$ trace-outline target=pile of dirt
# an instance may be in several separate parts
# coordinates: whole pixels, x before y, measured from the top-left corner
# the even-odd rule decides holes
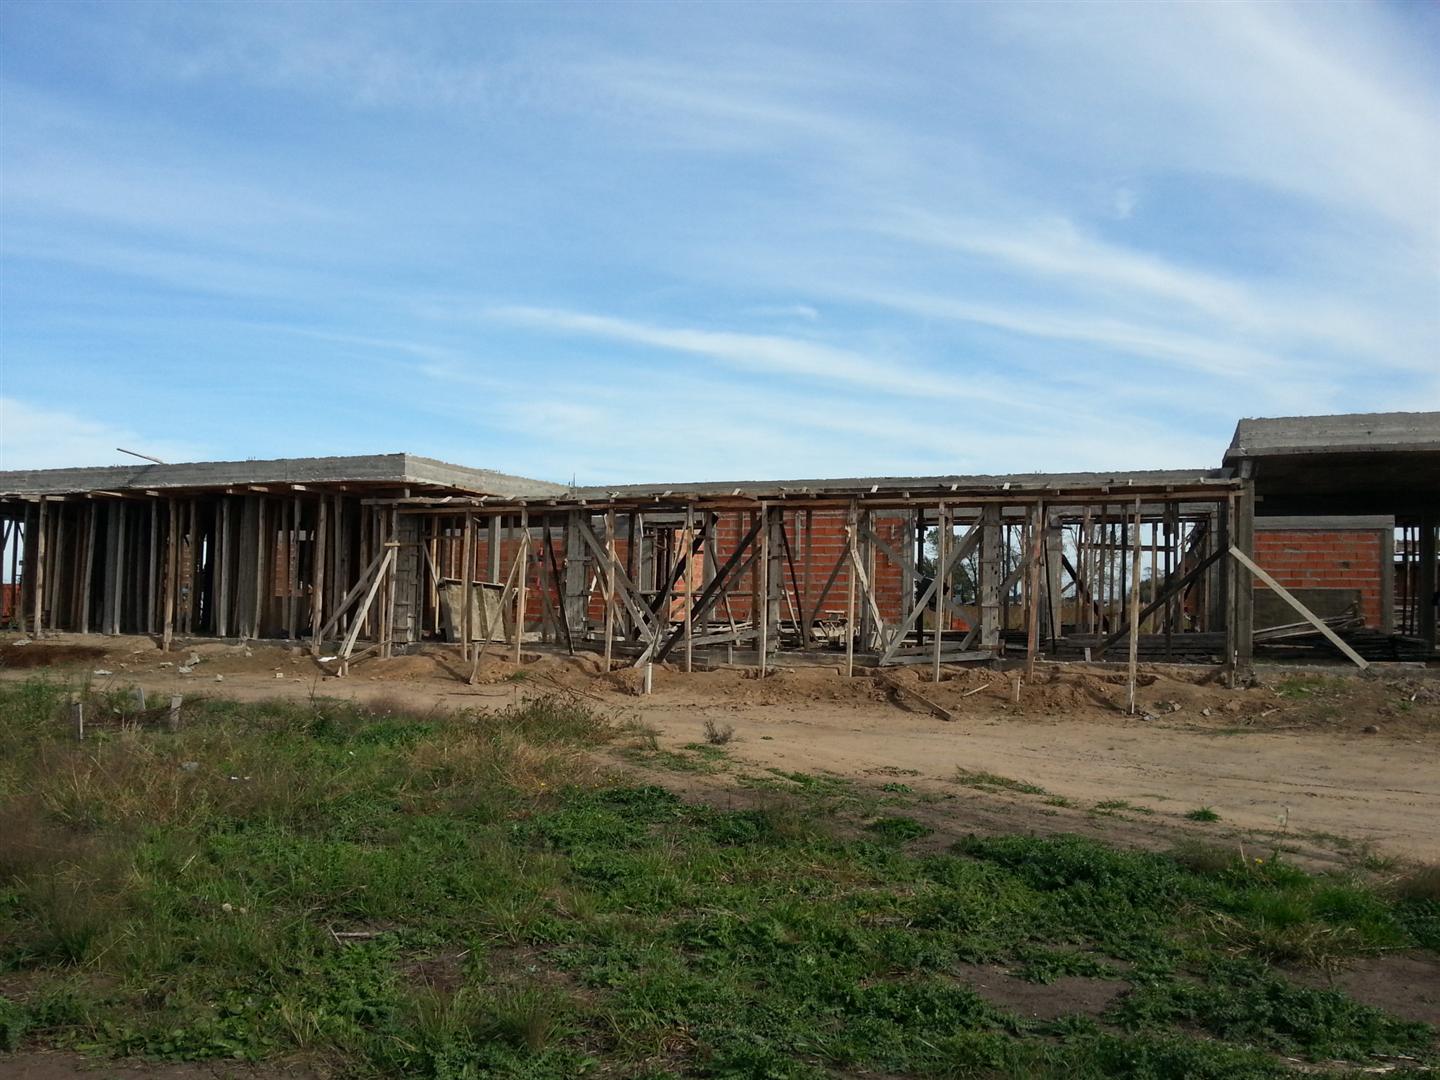
[[[101,661],[107,654],[107,650],[102,647],[75,644],[42,642],[21,638],[0,644],[0,668],[19,670],[91,663]]]

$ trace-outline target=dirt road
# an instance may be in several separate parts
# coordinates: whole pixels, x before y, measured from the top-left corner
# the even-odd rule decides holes
[[[836,774],[876,785],[901,780],[912,789],[946,796],[936,809],[963,821],[1006,812],[1020,825],[1047,817],[1046,828],[1159,835],[1172,829],[1219,837],[1257,830],[1301,843],[1353,852],[1360,844],[1386,855],[1440,862],[1440,671],[1398,670],[1363,679],[1335,673],[1268,673],[1259,687],[1232,691],[1215,684],[1204,669],[1148,669],[1139,695],[1145,719],[1128,717],[1121,708],[1124,689],[1113,673],[1079,667],[1050,667],[1015,700],[1011,676],[983,671],[961,671],[937,686],[911,671],[892,676],[957,715],[955,722],[942,721],[902,694],[899,700],[868,678],[845,681],[831,668],[776,673],[762,680],[738,669],[691,674],[658,670],[653,694],[641,697],[632,671],[600,675],[596,658],[529,655],[518,668],[506,660],[486,659],[483,686],[467,686],[454,655],[439,653],[363,663],[346,680],[324,676],[306,655],[280,647],[200,643],[163,655],[148,638],[70,638],[0,648],[0,677],[17,678],[42,670],[99,684],[144,686],[149,693],[220,694],[250,699],[315,694],[395,702],[409,708],[494,706],[537,692],[570,692],[654,731],[658,747],[673,750],[701,741],[705,720],[735,728],[724,752],[735,769]],[[1199,823],[1185,816],[1205,807],[1219,820]]]

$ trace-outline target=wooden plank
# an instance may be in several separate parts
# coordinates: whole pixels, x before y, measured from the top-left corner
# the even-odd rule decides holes
[[[327,560],[326,553],[329,540],[327,499],[322,494],[317,501],[317,518],[315,543],[312,555],[312,579],[310,621],[310,634],[313,640],[323,620],[324,615]]]
[[[694,647],[693,616],[692,575],[689,558],[687,558],[683,575],[684,581],[684,635],[685,647],[684,670],[688,673],[693,672],[693,651]],[[694,510],[693,502],[686,501],[685,527],[686,547],[687,551],[693,550],[695,535]]]
[[[1142,620],[1161,608],[1172,596],[1184,591],[1192,583],[1196,580],[1215,562],[1225,553],[1217,549],[1183,576],[1173,582],[1163,583],[1161,591],[1142,611],[1140,616]],[[1107,650],[1120,641],[1130,636],[1130,629],[1128,625],[1109,635],[1095,650],[1096,659],[1101,658]]]
[[[462,661],[471,659],[473,629],[471,616],[472,604],[471,594],[473,589],[474,515],[467,510],[463,522],[460,578],[462,582],[460,629]],[[497,547],[497,526],[499,514],[492,516],[489,521],[487,535],[489,547]],[[486,638],[493,636],[493,628],[487,626]]]
[[[610,673],[613,653],[615,572],[615,536],[616,528],[615,513],[612,508],[605,513],[605,547],[603,552],[596,551],[597,560],[604,565],[604,664],[606,673]],[[590,522],[577,520],[574,525],[583,540],[589,544]]]
[[[946,619],[945,590],[944,584],[950,567],[949,553],[948,549],[951,529],[950,520],[946,507],[943,503],[937,509],[937,541],[936,574],[932,584],[934,599],[933,668],[932,681],[939,684],[941,671],[941,656]],[[908,631],[908,622],[895,636],[886,651],[886,658],[893,658],[900,642]],[[919,613],[912,613],[912,621]]]
[[[97,543],[97,531],[98,505],[92,501],[87,508],[87,523],[84,560],[81,585],[80,630],[81,634],[88,634],[90,627],[91,601],[95,551]],[[12,543],[16,540],[14,533],[18,531],[19,526],[18,521],[12,532]]]
[[[758,522],[743,537],[706,587],[695,607],[695,615],[703,618],[713,605],[727,590],[732,574],[754,542],[759,531]],[[672,633],[655,655],[654,662],[662,662],[683,636],[683,628]],[[743,567],[739,574],[734,575],[737,580],[744,572]]]
[[[959,718],[954,713],[935,702],[912,687],[907,687],[886,676],[875,675],[875,682],[883,687],[900,701],[912,700],[922,705],[926,710],[944,721],[953,722]]]
[[[982,538],[981,523],[976,522],[951,552],[947,539],[946,548],[948,553],[943,563],[937,554],[937,568],[931,582],[917,599],[909,618],[901,624],[891,638],[884,654],[889,654],[900,648],[910,631],[939,592],[939,584],[948,577],[957,563],[970,555]],[[938,613],[944,609],[943,603],[937,606],[937,627],[939,626]]]
[[[364,591],[373,575],[386,554],[386,550],[382,549],[374,558],[356,582],[339,602],[332,613],[321,627],[312,644],[312,653],[318,655],[321,644],[338,626],[342,618]],[[358,618],[351,623],[358,622]]]
[[[570,613],[567,596],[568,563],[566,576],[562,576],[561,569],[555,552],[550,521],[548,515],[544,520],[542,538],[558,604],[557,621],[566,645],[567,651],[570,655],[575,655],[575,647],[570,622]],[[542,588],[542,596],[549,594]]]
[[[1136,689],[1140,615],[1140,577],[1142,565],[1142,547],[1141,540],[1142,516],[1140,499],[1136,498],[1133,525],[1135,535],[1132,550],[1129,610],[1129,626],[1130,636],[1127,669],[1127,705],[1130,716],[1137,713]]]
[[[521,662],[521,653],[525,626],[530,550],[530,539],[528,510],[522,509],[520,519],[520,550],[517,557],[519,567],[518,576],[515,625],[515,635],[513,661],[518,667]]]
[[[176,499],[168,499],[168,522],[166,538],[166,578],[164,590],[162,638],[162,651],[169,651],[173,637],[178,565],[177,546],[178,520],[178,510]]]
[[[1233,546],[1228,551],[1236,560],[1279,596],[1338,649],[1361,669],[1368,668],[1368,663],[1348,644],[1268,573],[1237,547]]]
[[[372,577],[362,605],[348,632],[337,655],[340,661],[340,668],[338,674],[342,676],[348,673],[348,661],[362,627],[366,621],[365,616],[372,605],[387,571],[395,556],[396,547],[385,546],[375,573]]]
[[[847,601],[845,631],[845,661],[847,678],[853,677],[854,663],[856,600],[856,590],[857,584],[853,566],[847,576]],[[854,541],[857,525],[857,513],[853,500],[847,515],[846,534],[846,544],[847,552],[853,551]]]

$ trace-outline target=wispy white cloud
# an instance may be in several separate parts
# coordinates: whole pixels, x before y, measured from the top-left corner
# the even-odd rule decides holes
[[[961,384],[956,373],[928,370],[912,358],[878,358],[820,342],[779,335],[666,326],[603,315],[554,309],[515,306],[490,308],[484,313],[488,318],[556,333],[582,336],[705,357],[733,368],[765,376],[797,377],[821,383],[837,384],[889,395],[949,398],[982,398],[1022,408],[1027,407],[1022,395],[1001,393],[977,379],[974,384]]]
[[[149,433],[65,410],[51,408],[6,396],[0,398],[0,469],[55,468],[134,463],[136,459],[117,452],[119,446],[171,461],[204,460],[207,456],[204,444],[171,439],[158,439]]]

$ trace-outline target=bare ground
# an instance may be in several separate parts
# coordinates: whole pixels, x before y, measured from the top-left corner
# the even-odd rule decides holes
[[[671,752],[702,740],[705,721],[735,729],[720,773],[665,775],[707,797],[737,797],[735,778],[769,771],[823,773],[875,786],[898,782],[932,797],[927,812],[942,831],[1075,831],[1145,846],[1169,846],[1178,836],[1292,846],[1314,858],[1361,853],[1440,862],[1440,770],[1433,764],[1440,745],[1440,671],[1404,667],[1363,677],[1338,670],[1263,673],[1259,686],[1234,691],[1218,684],[1209,668],[1156,665],[1142,669],[1139,718],[1124,714],[1124,675],[1087,665],[1045,665],[1015,703],[1013,674],[971,668],[952,672],[937,686],[915,668],[886,675],[952,713],[955,722],[940,720],[910,694],[896,695],[866,676],[847,680],[831,666],[780,671],[761,679],[744,668],[686,674],[667,667],[656,670],[654,693],[641,696],[637,671],[601,673],[599,657],[526,653],[521,665],[489,655],[474,687],[455,652],[442,649],[358,665],[345,680],[329,676],[305,653],[282,646],[197,642],[163,654],[149,637],[66,636],[50,641],[0,644],[0,678],[21,678],[43,669],[100,685],[137,685],[150,694],[219,694],[247,699],[319,695],[391,702],[402,708],[494,706],[544,691],[575,694],[654,734],[654,746]],[[1192,821],[1185,815],[1204,806],[1219,816],[1217,822]],[[1026,794],[1002,783],[1007,779],[1043,790]]]

